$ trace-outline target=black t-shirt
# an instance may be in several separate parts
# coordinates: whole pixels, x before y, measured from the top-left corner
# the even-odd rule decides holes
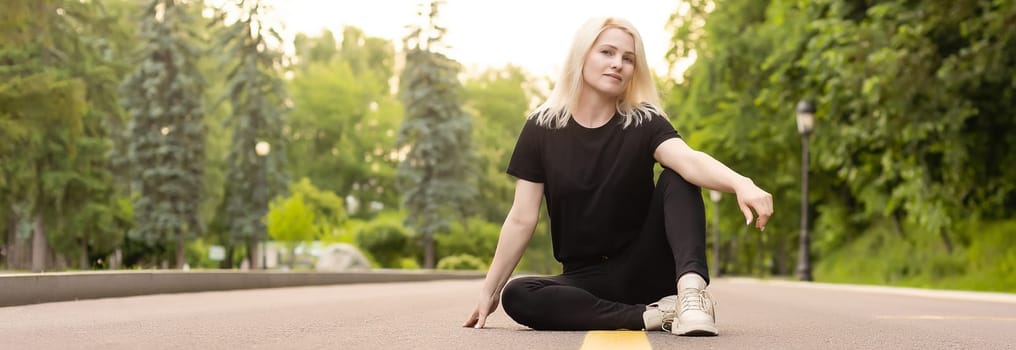
[[[521,132],[506,173],[521,179],[543,184],[550,220],[555,259],[563,263],[587,261],[616,255],[636,236],[644,223],[654,188],[654,151],[663,141],[680,136],[663,116],[655,115],[649,120],[623,128],[623,117],[618,113],[604,125],[597,128],[586,128],[571,119],[566,127],[558,129],[539,126],[534,118],[528,119]]]

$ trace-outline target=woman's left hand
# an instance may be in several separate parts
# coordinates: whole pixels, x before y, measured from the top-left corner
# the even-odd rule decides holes
[[[739,186],[735,189],[738,205],[745,217],[747,226],[751,224],[754,218],[756,228],[763,231],[767,223],[773,212],[773,200],[772,195],[755,185],[752,181],[748,180],[743,185]]]

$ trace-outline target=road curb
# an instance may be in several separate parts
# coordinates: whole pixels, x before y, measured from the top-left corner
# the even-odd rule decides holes
[[[847,291],[919,297],[939,299],[973,301],[1016,304],[1016,294],[993,292],[984,292],[949,290],[936,290],[916,288],[867,285],[845,284],[775,280],[764,280],[748,278],[723,278],[723,280],[734,283],[758,283],[789,287]]]
[[[142,270],[138,271],[117,271],[15,274],[0,275],[0,307],[63,301],[172,293],[183,293],[246,289],[330,285],[360,283],[382,283],[484,278],[484,272],[437,271],[425,270],[381,270],[338,272],[247,271],[219,270]]]

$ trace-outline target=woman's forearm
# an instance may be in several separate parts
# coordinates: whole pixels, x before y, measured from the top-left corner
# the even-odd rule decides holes
[[[758,229],[763,230],[773,212],[773,204],[772,195],[755,185],[752,180],[737,173],[717,160],[705,153],[693,150],[680,139],[674,138],[662,143],[657,149],[654,156],[663,165],[675,171],[689,182],[701,187],[736,194],[738,205],[745,217],[747,225],[754,220]]]
[[[530,239],[535,229],[536,222],[527,222],[513,218],[510,213],[502,228],[491,266],[488,270],[483,287],[483,292],[495,296],[499,294],[519,262]]]
[[[704,188],[730,193],[736,192],[739,187],[746,186],[754,186],[752,180],[739,174],[706,153],[698,151],[690,151],[676,167],[679,169],[673,169],[691,183]]]

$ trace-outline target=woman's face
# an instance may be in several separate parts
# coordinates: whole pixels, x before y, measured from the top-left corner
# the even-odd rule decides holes
[[[620,29],[616,28],[609,28],[601,33],[586,56],[582,73],[585,86],[605,96],[616,98],[620,97],[624,92],[633,75],[635,67],[635,48],[633,36]]]

